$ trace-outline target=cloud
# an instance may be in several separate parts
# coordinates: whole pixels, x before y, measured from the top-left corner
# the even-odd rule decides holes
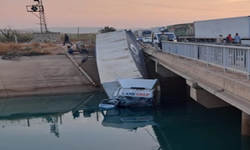
[[[232,2],[250,2],[250,0],[225,0],[223,1]]]
[[[240,2],[250,2],[250,0],[222,0],[218,2],[223,3],[227,3]]]
[[[237,4],[242,3],[249,3],[250,1],[250,0],[217,0],[212,3],[217,4],[230,4],[235,3],[233,4],[239,3]]]

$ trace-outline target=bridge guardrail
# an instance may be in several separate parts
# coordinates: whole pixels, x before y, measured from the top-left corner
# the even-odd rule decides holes
[[[247,75],[247,79],[249,80],[250,70],[250,47],[233,46],[229,46],[212,44],[201,44],[195,43],[175,42],[163,41],[162,46],[162,51],[175,55],[179,56],[196,61],[199,61],[207,64],[207,66],[211,65],[223,68],[224,72],[228,70],[232,70],[234,71],[243,73]]]

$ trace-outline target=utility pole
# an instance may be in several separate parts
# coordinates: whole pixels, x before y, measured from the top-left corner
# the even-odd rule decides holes
[[[79,41],[79,27],[77,27],[77,38]]]
[[[44,7],[42,3],[42,0],[35,0],[33,1],[38,3],[33,5],[28,5],[26,6],[27,12],[31,12],[32,13],[37,17],[38,17],[40,21],[39,25],[40,23],[40,27],[41,33],[47,33],[48,31],[46,22],[45,18]]]

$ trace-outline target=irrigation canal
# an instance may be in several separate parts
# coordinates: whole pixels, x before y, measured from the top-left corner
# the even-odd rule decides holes
[[[162,106],[158,108],[130,109],[118,109],[107,111],[100,111],[97,106],[100,101],[107,96],[103,91],[98,93],[74,94],[70,95],[50,96],[42,96],[4,99],[0,100],[1,115],[0,116],[0,136],[1,142],[0,149],[5,150],[53,150],[57,149],[64,150],[72,149],[77,150],[113,150],[117,149],[122,150],[198,150],[220,150],[224,149],[229,150],[236,150],[249,149],[250,139],[241,135],[241,111],[231,106],[227,107],[208,109],[188,97],[184,92],[180,95],[172,95],[171,97],[163,95],[164,102]]]

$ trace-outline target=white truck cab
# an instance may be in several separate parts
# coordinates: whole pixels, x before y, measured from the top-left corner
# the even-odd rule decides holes
[[[152,33],[152,43],[154,44],[158,44],[159,43],[159,39],[162,34],[162,32],[157,32],[159,33]],[[164,32],[164,34],[168,36],[169,40],[170,41],[177,42],[177,39],[174,33],[175,32]]]
[[[119,83],[121,86],[115,90],[114,94],[112,99],[106,99],[99,104],[99,107],[104,108],[124,107],[140,107],[155,106],[159,106],[160,104],[160,94],[161,96],[159,81],[156,79],[118,79]]]

